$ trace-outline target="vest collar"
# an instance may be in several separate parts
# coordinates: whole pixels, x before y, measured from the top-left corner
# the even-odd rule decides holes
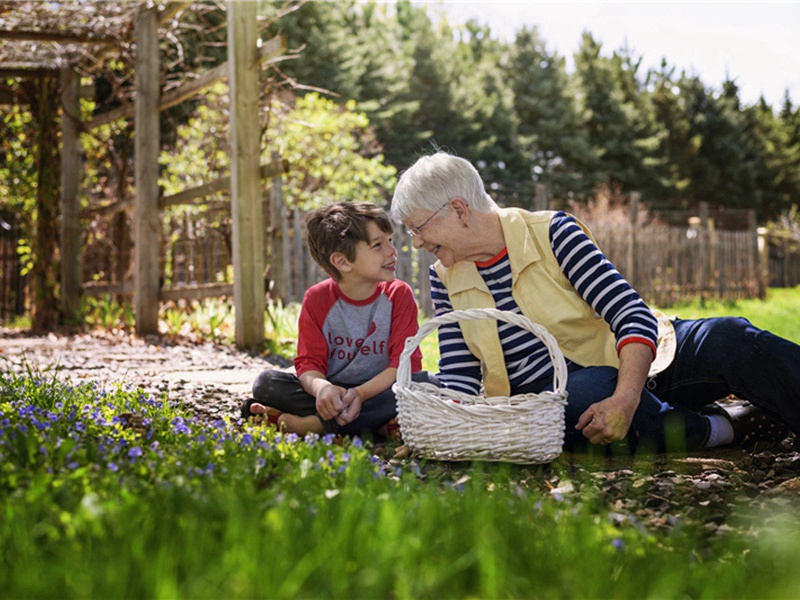
[[[524,217],[524,213],[519,209],[510,208],[498,210],[507,248],[512,247],[514,251],[508,253],[512,272],[512,280],[516,281],[519,274],[530,265],[538,261],[542,258],[532,238],[529,234],[529,225]]]
[[[515,249],[508,253],[512,274],[512,281],[516,281],[519,274],[530,265],[542,259],[541,255],[529,233],[529,225],[524,216],[525,214],[521,209],[513,208],[502,209],[497,210],[500,220],[506,245]],[[479,274],[475,263],[471,261],[460,261],[449,268],[448,290],[451,295],[474,289],[490,294],[489,290],[483,279]]]

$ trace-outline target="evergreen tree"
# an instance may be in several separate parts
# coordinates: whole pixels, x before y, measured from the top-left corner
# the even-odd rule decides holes
[[[699,136],[693,135],[691,124],[687,116],[686,97],[682,93],[677,81],[674,76],[675,68],[667,65],[666,60],[662,60],[661,69],[649,71],[647,78],[659,142],[659,153],[663,158],[662,167],[659,171],[662,185],[662,194],[646,198],[655,208],[682,209],[688,208],[689,202],[686,191],[691,182],[691,165],[697,154],[700,144]]]
[[[593,173],[596,183],[608,183],[628,191],[639,190],[645,195],[661,191],[661,183],[658,176],[660,161],[658,157],[658,139],[654,131],[652,115],[640,83],[636,77],[641,60],[635,59],[627,49],[613,53],[611,57],[601,57],[601,45],[588,33],[584,33],[581,44],[575,55],[576,79],[583,122],[591,145],[598,156],[598,164]]]
[[[536,28],[523,27],[516,35],[505,72],[513,93],[513,104],[519,123],[519,145],[526,162],[523,180],[532,183],[542,182],[548,185],[554,195],[564,197],[570,192],[589,193],[595,181],[585,176],[596,171],[598,158],[591,147],[585,130],[580,125],[563,58],[548,51]]]

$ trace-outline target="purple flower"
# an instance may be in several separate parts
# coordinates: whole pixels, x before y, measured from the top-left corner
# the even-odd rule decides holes
[[[242,437],[241,441],[243,445],[248,446],[253,443],[253,438],[251,434],[247,433],[245,433]]]
[[[611,543],[616,550],[620,551],[624,550],[625,546],[625,544],[623,540],[619,538],[614,538]]]
[[[120,469],[119,468],[116,463],[113,462],[109,462],[107,466],[109,470],[113,472],[116,472]]]
[[[143,456],[143,452],[141,448],[137,446],[137,447],[130,448],[128,452],[128,457],[134,459],[132,458],[137,458]]]
[[[171,421],[173,428],[174,433],[179,434],[190,434],[191,432],[187,425],[182,417],[177,417]]]

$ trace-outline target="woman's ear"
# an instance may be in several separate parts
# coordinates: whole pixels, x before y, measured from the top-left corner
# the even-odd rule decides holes
[[[458,218],[463,223],[463,227],[467,227],[470,216],[470,210],[469,206],[463,198],[457,197],[451,199],[450,204]]]
[[[343,253],[339,252],[335,252],[330,255],[329,259],[331,263],[335,268],[341,272],[349,272],[352,268],[350,262]]]

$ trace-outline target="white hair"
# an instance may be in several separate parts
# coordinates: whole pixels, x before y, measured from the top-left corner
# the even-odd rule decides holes
[[[497,209],[497,203],[486,193],[483,181],[479,173],[469,161],[442,151],[433,154],[419,158],[409,169],[402,173],[394,192],[390,210],[393,217],[403,221],[419,210],[432,212],[440,209],[453,199],[458,197],[464,199],[471,208],[481,213],[491,213]]]

